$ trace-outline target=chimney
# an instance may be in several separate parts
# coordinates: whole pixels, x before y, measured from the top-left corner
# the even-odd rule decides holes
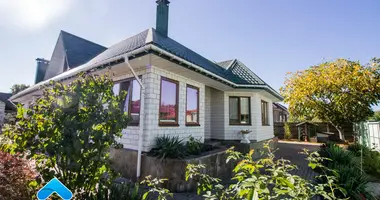
[[[168,27],[169,9],[169,3],[171,3],[167,0],[158,0],[156,1],[157,5],[156,22],[156,31],[160,33],[163,36],[167,37],[168,35]]]
[[[35,84],[36,84],[44,80],[45,74],[49,64],[49,61],[42,58],[38,58],[36,59],[37,63],[37,67],[36,71]]]

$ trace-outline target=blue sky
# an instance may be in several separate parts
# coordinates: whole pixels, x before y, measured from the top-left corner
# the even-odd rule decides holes
[[[279,0],[236,0],[232,1],[210,0],[172,0],[170,5],[169,36],[211,60],[220,61],[234,58],[238,58],[274,88],[278,90],[283,84],[286,72],[291,72],[306,68],[312,65],[338,58],[347,58],[367,63],[372,56],[380,57],[380,1],[374,0],[361,1],[351,0],[320,0],[316,1],[294,0],[285,1]],[[9,88],[16,83],[32,84],[35,79],[36,57],[50,58],[60,30],[64,30],[102,45],[108,46],[151,27],[155,27],[155,0],[98,0],[86,1],[64,0],[0,0],[0,42],[2,50],[0,56],[0,92],[9,92]]]

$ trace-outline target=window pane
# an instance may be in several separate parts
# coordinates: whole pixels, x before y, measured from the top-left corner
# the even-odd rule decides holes
[[[131,109],[130,114],[131,112],[132,121],[133,123],[137,123],[139,122],[140,108],[140,86],[137,80],[133,80],[132,83],[132,92],[131,105]]]
[[[187,99],[186,118],[186,122],[191,123],[198,123],[198,94],[198,90],[194,88],[190,87],[187,87]]]
[[[268,121],[268,103],[264,101],[262,101],[261,104],[262,119],[262,123],[263,125],[267,125],[269,124]]]
[[[113,92],[115,96],[119,95],[120,89],[120,84],[118,83],[114,85],[113,88]]]
[[[123,100],[122,107],[123,111],[128,113],[129,112],[129,108],[130,92],[130,81],[127,81],[120,83],[120,92],[122,91],[126,91],[127,93],[127,94],[124,101]]]
[[[176,118],[177,112],[176,108],[177,104],[177,84],[166,80],[162,80],[161,83],[161,96],[160,115],[160,119],[159,117],[160,122],[176,122]]]
[[[230,98],[229,101],[229,115],[230,123],[239,123],[238,108],[238,98]]]
[[[244,124],[249,124],[250,119],[249,118],[249,98],[242,98],[244,97],[240,98],[240,107],[241,123]]]

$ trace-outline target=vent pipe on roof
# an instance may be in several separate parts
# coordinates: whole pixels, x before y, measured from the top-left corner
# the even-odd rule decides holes
[[[168,29],[169,11],[169,3],[171,3],[167,0],[158,0],[156,1],[157,5],[156,22],[156,31],[160,33],[163,36],[167,37],[168,35]]]

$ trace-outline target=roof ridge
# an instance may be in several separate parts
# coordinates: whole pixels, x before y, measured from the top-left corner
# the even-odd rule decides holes
[[[91,43],[95,45],[98,45],[99,46],[107,49],[108,48],[104,46],[89,40],[73,34],[63,30],[62,29],[60,34],[62,35],[66,34],[64,35],[68,35],[74,37],[78,39],[83,40],[87,42]]]

